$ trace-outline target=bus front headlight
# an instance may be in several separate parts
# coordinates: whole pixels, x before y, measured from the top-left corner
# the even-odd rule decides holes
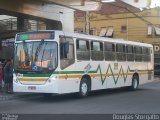
[[[56,76],[53,75],[52,74],[48,80],[49,84],[50,83],[55,80],[56,80]]]

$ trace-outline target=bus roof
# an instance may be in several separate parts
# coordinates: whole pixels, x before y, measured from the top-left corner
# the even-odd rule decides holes
[[[92,35],[88,35],[77,33],[72,33],[64,32],[62,33],[66,36],[73,36],[71,37],[86,39],[95,40],[99,41],[99,40],[104,42],[105,41],[115,43],[122,43],[130,45],[139,45],[149,47],[153,47],[152,44],[138,42],[130,41],[125,40],[121,38],[113,38],[101,37]],[[63,31],[54,31],[56,32],[60,32],[60,33]]]
[[[121,43],[131,45],[135,45],[135,46],[137,45],[149,47],[153,47],[152,44],[138,42],[130,41],[119,38],[113,38],[101,37],[92,35],[88,35],[77,33],[73,33],[65,32],[58,30],[38,30],[40,31],[26,32],[21,32],[24,33],[32,33],[36,32],[34,33],[38,32],[42,32],[45,31],[43,32],[51,31],[49,32],[54,31],[56,33],[60,34],[58,35],[62,35],[69,36],[75,38],[87,39],[92,40],[102,41],[105,42],[105,41],[115,43],[119,43],[119,44]]]

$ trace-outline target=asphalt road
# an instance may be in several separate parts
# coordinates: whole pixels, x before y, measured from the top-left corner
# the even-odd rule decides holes
[[[126,89],[122,88],[123,89],[106,90],[93,92],[86,98],[82,99],[78,99],[75,95],[76,94],[70,94],[58,96],[54,96],[48,99],[49,98],[44,98],[41,94],[31,95],[30,96],[26,95],[23,96],[21,95],[13,99],[6,100],[2,101],[0,101],[0,113],[4,113],[25,114],[98,114],[129,113],[135,113],[133,114],[140,113],[152,113],[156,114],[160,113],[160,80],[159,80],[154,81],[154,82],[139,86],[139,89],[136,91],[127,91]]]

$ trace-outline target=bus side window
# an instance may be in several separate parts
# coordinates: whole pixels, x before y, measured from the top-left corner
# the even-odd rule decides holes
[[[115,59],[115,44],[113,43],[109,43],[105,42],[104,45],[104,52],[105,60],[108,61],[114,61]]]
[[[138,46],[135,46],[135,61],[140,62],[142,62],[142,47]]]
[[[126,49],[125,51],[125,45],[123,44],[116,44],[116,50],[117,54],[116,52],[117,56],[117,61],[126,61],[126,51],[125,53]]]
[[[94,60],[103,60],[104,59],[103,50],[103,43],[101,42],[95,41],[91,41],[91,59]]]
[[[127,57],[127,61],[134,61],[134,50],[133,46],[129,45],[127,45],[126,48]]]
[[[76,51],[77,59],[80,60],[90,60],[90,50],[89,41],[87,40],[77,39],[76,42]]]
[[[143,60],[144,62],[148,62],[149,60],[149,49],[147,47],[143,47],[142,52],[143,56],[142,54]]]
[[[71,37],[67,37],[61,36],[60,39],[60,63],[61,69],[63,69],[69,66],[75,62],[74,51],[74,43],[72,38]]]

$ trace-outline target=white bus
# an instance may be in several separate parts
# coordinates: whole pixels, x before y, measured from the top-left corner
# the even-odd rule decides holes
[[[62,32],[64,31],[49,31],[40,31],[20,33],[16,35],[15,42],[14,67],[13,84],[13,88],[14,92],[30,92],[51,94],[78,93],[82,97],[87,96],[89,91],[112,88],[116,88],[128,86],[130,89],[135,90],[137,89],[139,84],[143,84],[149,82],[153,80],[153,54],[153,46],[149,44],[136,42],[126,41],[119,39],[114,39],[95,36]]]

